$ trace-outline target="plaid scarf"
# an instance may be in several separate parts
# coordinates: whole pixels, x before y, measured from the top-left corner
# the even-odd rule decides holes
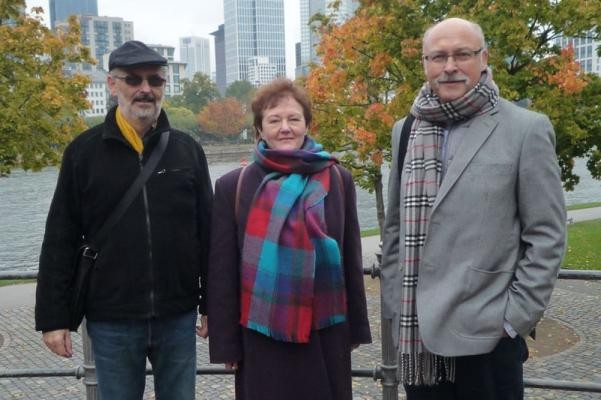
[[[487,70],[482,73],[480,81],[461,98],[443,104],[427,83],[423,86],[413,104],[411,112],[416,118],[412,126],[404,171],[408,176],[405,186],[405,194],[403,199],[405,232],[405,258],[403,262],[403,269],[399,345],[399,379],[405,385],[431,385],[445,381],[454,381],[455,369],[455,359],[432,354],[423,345],[420,335],[416,303],[416,293],[422,252],[427,235],[430,213],[435,201],[441,180],[442,162],[440,158],[440,151],[445,128],[452,122],[466,120],[492,109],[498,102],[498,89],[492,78],[491,70]]]
[[[324,200],[330,188],[330,166],[338,161],[308,136],[301,149],[286,151],[269,150],[263,141],[259,142],[254,153],[255,161],[269,171],[256,191],[247,219],[242,252],[241,283],[241,325],[281,341],[301,343],[309,343],[310,330],[324,328],[346,320],[346,298],[340,252],[337,241],[327,235],[324,208]]]

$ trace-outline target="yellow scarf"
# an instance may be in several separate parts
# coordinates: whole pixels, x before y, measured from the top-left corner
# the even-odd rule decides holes
[[[134,149],[138,154],[142,154],[144,147],[143,141],[142,140],[136,131],[131,125],[125,118],[120,111],[119,107],[117,107],[116,112],[116,122],[121,132],[124,137]]]

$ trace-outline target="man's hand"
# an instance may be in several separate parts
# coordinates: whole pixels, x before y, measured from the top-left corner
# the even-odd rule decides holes
[[[208,336],[208,320],[206,315],[201,315],[200,320],[200,325],[196,325],[196,333],[198,336],[206,339]]]
[[[60,356],[68,358],[72,357],[73,354],[72,349],[72,344],[69,329],[61,329],[59,330],[49,331],[43,333],[43,340],[47,347],[54,353]]]

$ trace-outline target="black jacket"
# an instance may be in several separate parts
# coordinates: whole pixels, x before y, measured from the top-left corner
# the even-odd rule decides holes
[[[171,133],[164,155],[143,189],[108,235],[107,243],[100,248],[86,303],[86,317],[90,320],[109,320],[132,319],[174,315],[199,307],[199,312],[204,314],[206,305],[206,282],[212,189],[207,163],[203,150],[190,136],[170,128],[166,115],[162,110],[155,129],[145,135],[143,154],[141,158],[122,136],[115,122],[115,108],[112,108],[103,123],[82,133],[65,150],[55,193],[50,207],[40,259],[35,314],[37,330],[47,331],[68,327],[68,305],[71,292],[70,285],[74,270],[73,259],[82,234],[93,241],[95,235],[141,170],[159,140],[161,132],[169,129]]]

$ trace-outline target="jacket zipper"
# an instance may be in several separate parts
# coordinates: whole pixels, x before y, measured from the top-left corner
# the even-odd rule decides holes
[[[154,278],[153,257],[152,248],[151,225],[149,210],[148,198],[147,194],[146,185],[145,183],[142,189],[145,210],[146,226],[147,234],[149,266],[150,286],[150,290],[149,297],[151,310],[150,313],[150,317],[155,316],[155,305],[154,282]],[[143,168],[142,159],[142,154],[139,154],[139,160],[140,170],[144,169]]]

